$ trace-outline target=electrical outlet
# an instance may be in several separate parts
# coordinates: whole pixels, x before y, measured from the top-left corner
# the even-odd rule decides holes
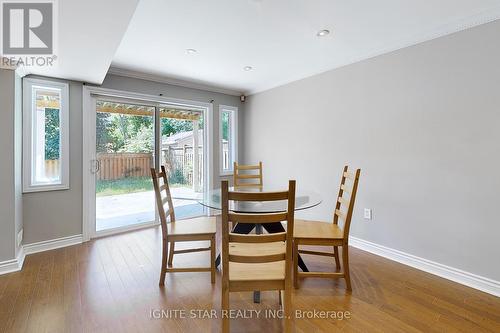
[[[364,219],[371,220],[372,218],[372,210],[368,208],[365,208],[364,211]]]
[[[23,229],[22,229],[18,232],[17,239],[17,246],[20,247],[22,243],[23,239]]]

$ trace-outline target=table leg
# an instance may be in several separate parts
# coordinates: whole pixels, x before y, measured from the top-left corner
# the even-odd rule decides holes
[[[253,302],[258,304],[259,303],[261,302],[261,292],[259,291],[254,291],[253,294]]]
[[[219,253],[216,258],[215,261],[215,266],[217,270],[221,262],[221,254]]]
[[[275,233],[284,232],[286,231],[281,223],[264,223],[266,224],[262,224],[263,228],[269,233]],[[305,272],[309,272],[309,271],[305,263],[299,253],[298,258],[298,265],[304,273]]]
[[[253,293],[253,297],[254,303],[260,303],[261,299],[261,295],[260,291],[254,291]],[[256,224],[255,228],[256,230],[256,234],[258,235],[262,234],[263,228],[262,224]]]

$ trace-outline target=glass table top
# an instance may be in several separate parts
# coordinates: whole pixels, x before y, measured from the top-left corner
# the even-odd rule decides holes
[[[287,200],[281,200],[277,201],[258,202],[256,201],[242,202],[234,202],[230,201],[230,210],[242,213],[273,213],[286,211],[287,207]],[[317,193],[313,191],[303,190],[296,188],[295,211],[311,208],[319,205],[322,201],[321,196]],[[202,205],[214,209],[221,210],[221,189],[219,188],[208,192],[206,196],[196,200]],[[264,186],[263,189],[239,187],[237,190],[241,192],[265,192],[282,191],[287,189],[273,187],[272,188]],[[230,187],[230,191],[234,191],[234,187]]]

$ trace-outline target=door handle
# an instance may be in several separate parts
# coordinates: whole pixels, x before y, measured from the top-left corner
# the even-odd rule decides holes
[[[95,159],[94,159],[90,162],[92,162],[91,172],[94,174],[95,174],[100,171],[100,161]]]

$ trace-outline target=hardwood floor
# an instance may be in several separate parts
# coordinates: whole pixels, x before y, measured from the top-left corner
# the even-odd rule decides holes
[[[186,310],[189,317],[191,309],[220,309],[220,272],[215,285],[210,284],[210,273],[167,273],[165,289],[158,286],[161,257],[161,234],[158,227],[100,239],[84,244],[27,256],[22,272],[0,276],[0,332],[220,332],[221,319],[152,319],[151,310]],[[294,291],[293,304],[296,310],[350,311],[350,319],[295,319],[295,331],[303,332],[500,332],[500,298],[489,295],[353,248],[350,253],[353,293],[346,295],[344,280],[316,279],[309,278],[302,281],[300,289]],[[231,305],[233,309],[274,310],[278,308],[278,292],[262,292],[262,304],[252,304],[252,293],[231,293]],[[231,319],[232,332],[280,332],[282,328],[280,319],[265,319],[262,311],[260,319]],[[207,263],[209,252],[175,256],[174,265],[185,266],[189,264],[197,265]],[[333,267],[332,258],[304,256],[306,263],[315,270],[325,270]]]

